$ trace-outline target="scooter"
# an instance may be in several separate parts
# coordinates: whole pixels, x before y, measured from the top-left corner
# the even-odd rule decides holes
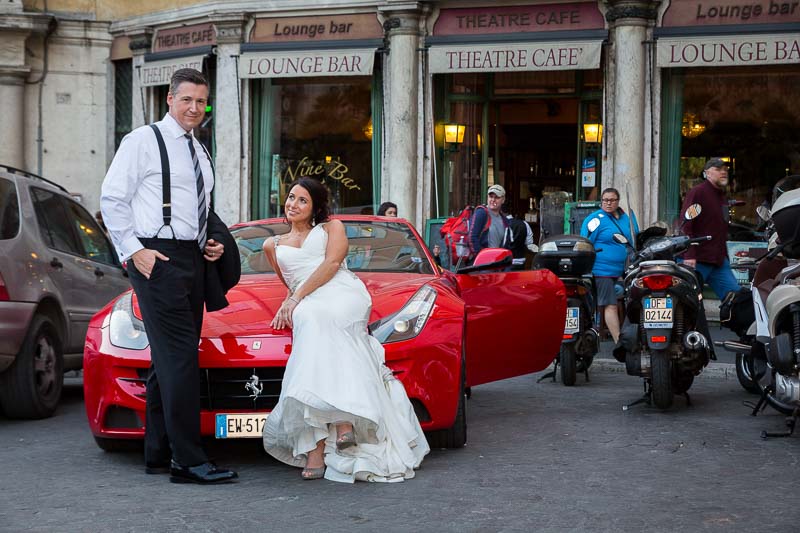
[[[793,432],[800,414],[800,260],[800,225],[797,221],[800,216],[800,176],[793,176],[795,188],[783,193],[774,201],[770,212],[779,243],[779,248],[790,264],[778,274],[777,283],[766,299],[766,310],[768,321],[769,340],[766,351],[771,383],[765,387],[765,394],[772,398],[771,405],[775,403],[782,407],[781,411],[790,416],[785,420],[789,431],[777,433],[762,432],[762,438],[790,436]]]
[[[667,237],[665,228],[658,231],[646,230],[640,240],[643,244],[626,271],[624,283],[626,316],[619,340],[613,351],[615,358],[625,362],[627,374],[644,378],[644,393],[643,397],[623,407],[623,411],[642,402],[664,409],[671,407],[674,395],[685,395],[688,405],[692,405],[688,392],[695,378],[714,356],[702,301],[702,282],[694,270],[676,262],[675,258],[693,245],[711,239],[709,236],[692,238],[682,235]],[[686,210],[685,219],[690,221],[701,213],[700,204],[694,204]],[[624,236],[616,233],[615,238],[618,242],[627,242]],[[656,238],[651,235],[661,233]]]
[[[555,360],[554,369],[540,378],[538,382],[551,377],[554,382],[560,365],[562,383],[567,386],[575,385],[577,374],[583,372],[587,383],[589,379],[588,370],[599,347],[598,333],[594,323],[595,317],[596,288],[591,271],[597,251],[588,239],[574,235],[560,235],[543,240],[533,263],[533,267],[547,269],[556,274],[565,286],[567,298],[567,311],[563,338],[559,354]]]

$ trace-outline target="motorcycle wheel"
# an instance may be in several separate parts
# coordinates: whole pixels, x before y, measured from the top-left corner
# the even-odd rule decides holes
[[[660,409],[668,409],[672,404],[673,400],[672,377],[672,366],[671,361],[666,351],[662,350],[653,350],[651,354],[652,390],[653,403]]]
[[[574,344],[562,344],[560,350],[560,363],[562,383],[566,386],[573,386],[576,381],[576,356]]]
[[[741,353],[737,353],[735,365],[737,377],[740,384],[746,391],[752,394],[760,395],[762,390],[757,381],[754,380],[753,375],[753,361],[751,356]]]

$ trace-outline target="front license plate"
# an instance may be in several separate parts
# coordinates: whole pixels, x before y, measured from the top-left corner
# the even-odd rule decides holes
[[[569,307],[566,312],[565,333],[575,333],[579,331],[579,323],[580,311],[578,307]]]
[[[215,435],[217,439],[238,438],[261,438],[268,413],[248,413],[244,414],[239,413],[235,414],[216,414],[216,424]]]
[[[667,297],[663,298],[644,298],[644,328],[651,329],[671,329],[673,321],[673,305],[672,298]]]

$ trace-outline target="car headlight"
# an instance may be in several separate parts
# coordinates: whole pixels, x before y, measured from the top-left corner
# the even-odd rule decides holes
[[[382,319],[370,325],[369,329],[373,336],[382,344],[401,341],[413,338],[421,332],[431,313],[437,294],[436,290],[429,286],[425,285],[415,293],[409,301],[397,312]]]
[[[149,341],[145,329],[143,322],[134,316],[132,306],[132,293],[128,293],[117,300],[112,310],[109,323],[109,337],[112,344],[117,347],[128,349],[143,350],[149,345]]]

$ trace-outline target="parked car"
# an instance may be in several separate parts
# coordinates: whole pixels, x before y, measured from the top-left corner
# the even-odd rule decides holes
[[[56,408],[61,394],[64,372],[81,368],[83,345],[90,319],[110,299],[129,288],[129,282],[110,242],[93,217],[60,186],[42,177],[0,164],[0,405],[7,416],[15,418],[41,418],[51,416]]]
[[[438,268],[417,231],[406,220],[381,217],[349,215],[336,217],[343,221],[349,241],[348,268],[364,281],[373,299],[369,330],[385,347],[387,364],[404,385],[418,417],[433,447],[460,447],[466,443],[466,395],[470,386],[538,371],[546,367],[560,349],[566,305],[564,285],[548,270],[504,272],[512,257],[508,250],[483,249],[473,265],[455,274]],[[270,322],[288,292],[269,265],[261,248],[266,238],[289,231],[283,220],[275,219],[235,225],[232,230],[241,254],[242,280],[228,294],[229,308],[206,314],[199,347],[202,434],[219,438],[260,437],[264,421],[279,399],[285,366],[291,351],[291,331],[271,329]],[[108,304],[90,323],[86,341],[84,365],[84,398],[90,427],[99,446],[107,451],[123,448],[144,435],[146,381],[150,365],[149,345],[135,294],[128,292]]]

